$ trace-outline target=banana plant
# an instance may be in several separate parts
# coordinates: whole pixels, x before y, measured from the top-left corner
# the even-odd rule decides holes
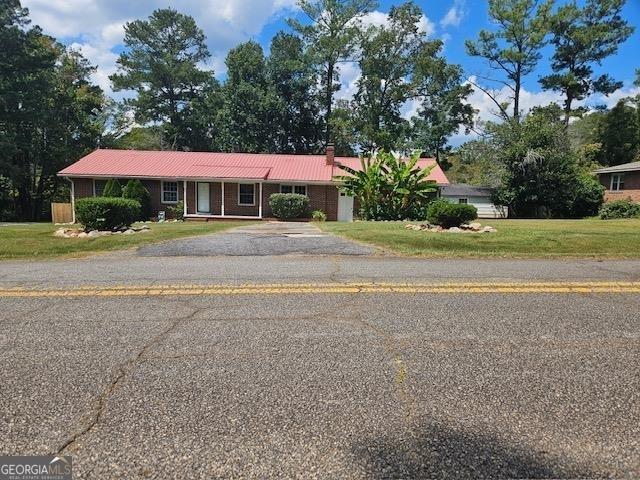
[[[360,214],[364,219],[389,220],[397,220],[422,217],[422,212],[437,190],[436,182],[428,179],[433,167],[421,168],[418,164],[419,159],[416,154],[408,159],[397,157],[390,153],[382,151],[375,156],[360,158],[361,168],[357,170],[343,165],[339,167],[348,174],[335,177],[341,184],[340,189],[348,195],[356,197],[360,203]]]

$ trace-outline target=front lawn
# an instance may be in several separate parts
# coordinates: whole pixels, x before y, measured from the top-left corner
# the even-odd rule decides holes
[[[183,237],[214,233],[233,227],[247,224],[240,221],[218,221],[214,222],[183,222],[149,223],[150,228],[148,232],[131,235],[115,235],[93,238],[55,238],[52,233],[62,226],[56,226],[50,223],[24,224],[0,224],[0,259],[31,259],[61,256],[77,256],[106,251],[131,248],[146,244]]]
[[[540,258],[577,257],[640,258],[640,220],[601,220],[597,219],[575,220],[484,220],[480,223],[498,228],[498,233],[471,234],[467,233],[435,233],[407,230],[404,222],[379,222],[323,223],[318,224],[323,230],[358,241],[375,245],[399,254],[426,257],[536,257]]]

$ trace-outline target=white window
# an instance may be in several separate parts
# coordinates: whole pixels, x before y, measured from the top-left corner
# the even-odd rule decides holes
[[[245,206],[255,206],[255,184],[239,184],[238,195],[238,205]]]
[[[466,198],[459,198],[458,203],[461,204],[468,204],[468,199]]]
[[[178,203],[178,182],[167,181],[163,181],[162,184],[162,194],[161,192],[162,198],[162,203],[167,204],[174,203]]]
[[[106,185],[106,180],[94,180],[94,197],[98,197],[102,196],[104,189]]]
[[[625,190],[624,189],[624,176],[621,174],[612,174],[611,179],[611,181],[610,190],[615,191]]]
[[[303,195],[307,195],[307,186],[305,185],[280,185],[280,193],[293,193]]]

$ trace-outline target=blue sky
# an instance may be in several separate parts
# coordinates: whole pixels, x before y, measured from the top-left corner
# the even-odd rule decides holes
[[[122,49],[123,24],[128,21],[147,17],[154,9],[171,6],[194,17],[207,36],[209,47],[213,55],[208,67],[214,69],[219,77],[224,77],[224,57],[230,48],[242,41],[254,39],[267,49],[272,36],[281,29],[288,30],[285,19],[290,16],[304,17],[296,7],[296,0],[183,0],[179,2],[156,0],[22,0],[24,6],[29,8],[33,22],[63,42],[83,52],[98,68],[94,80],[110,93],[108,76],[115,71],[117,55]],[[466,55],[464,45],[466,39],[475,38],[481,29],[491,27],[487,13],[486,0],[417,0],[417,4],[424,10],[423,26],[432,38],[442,38],[445,42],[445,54],[449,62],[462,64],[466,77],[489,74],[489,70],[481,61]],[[640,67],[640,31],[636,31],[632,37],[621,47],[617,55],[608,59],[598,70],[626,83],[623,88],[608,98],[595,97],[588,100],[588,104],[613,104],[620,98],[640,91],[631,85],[635,69]],[[525,81],[522,102],[524,108],[548,103],[559,98],[554,93],[541,91],[537,79],[549,71],[548,57],[552,53],[547,49],[538,70]],[[357,65],[343,65],[343,87],[339,95],[348,98],[353,92],[358,74]],[[470,99],[482,119],[492,119],[492,106],[484,94],[476,91]],[[640,30],[640,0],[628,0],[623,13],[631,25]],[[402,3],[397,1],[381,0],[377,9],[367,20],[375,23],[381,21],[392,5]],[[405,114],[410,115],[416,105],[407,105]],[[461,136],[454,143],[464,140]]]

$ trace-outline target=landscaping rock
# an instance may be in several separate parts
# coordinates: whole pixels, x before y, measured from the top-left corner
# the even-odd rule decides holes
[[[131,235],[137,233],[132,229],[131,228],[126,230],[122,233],[125,235]]]
[[[497,229],[494,228],[489,226],[485,226],[481,231],[483,233],[497,233]]]
[[[482,225],[481,224],[477,222],[473,222],[468,225],[471,230],[476,231],[480,231],[482,227]]]
[[[60,228],[54,232],[54,237],[65,238],[69,238],[69,236],[66,232],[66,229],[62,228]]]
[[[464,231],[460,228],[456,227],[452,227],[448,229],[449,234],[450,233],[461,233]]]
[[[78,238],[87,238],[88,236],[89,235],[85,232],[82,232],[78,234]]]
[[[88,237],[93,238],[99,237],[100,236],[100,232],[97,230],[93,230],[88,233]]]

